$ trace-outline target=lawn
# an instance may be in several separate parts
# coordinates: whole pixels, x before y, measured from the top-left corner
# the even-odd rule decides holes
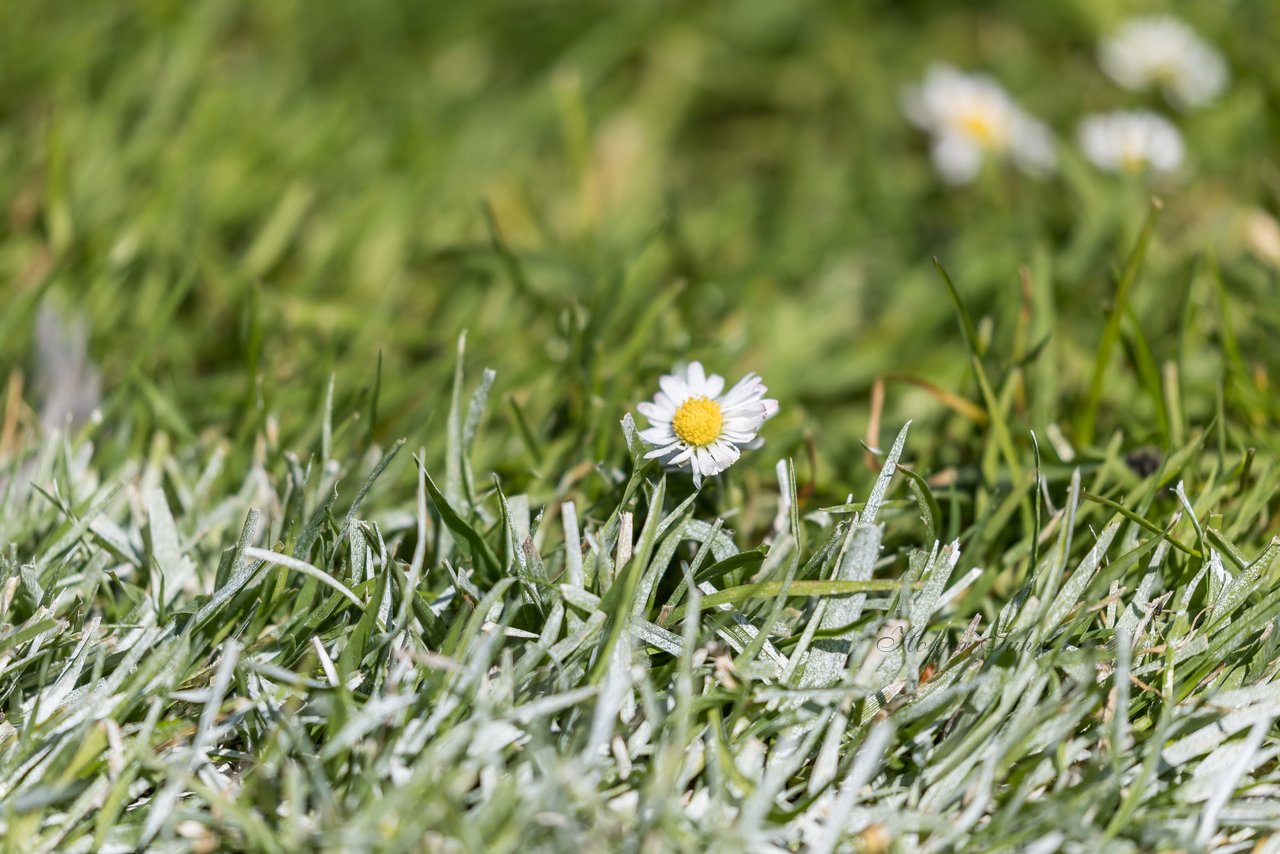
[[[0,741],[0,851],[431,851],[1280,852],[1280,352],[1280,15],[1267,4],[1030,3],[510,0],[470,2],[58,1],[7,5],[0,35]]]

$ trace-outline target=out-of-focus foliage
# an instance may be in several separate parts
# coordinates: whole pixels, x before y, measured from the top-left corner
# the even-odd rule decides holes
[[[438,459],[442,394],[455,333],[468,327],[474,359],[499,369],[498,398],[513,395],[557,462],[575,461],[584,435],[601,451],[615,439],[601,434],[675,357],[700,357],[717,368],[762,370],[791,400],[771,434],[787,452],[800,452],[806,428],[819,448],[819,478],[847,477],[867,425],[867,393],[878,376],[907,374],[975,399],[955,319],[930,259],[943,259],[999,363],[1027,360],[1015,405],[1018,440],[1057,421],[1073,437],[1071,411],[1086,393],[1116,275],[1154,192],[1166,205],[1130,305],[1157,368],[1171,362],[1191,420],[1208,420],[1220,385],[1233,426],[1259,432],[1276,423],[1266,379],[1275,372],[1277,233],[1280,70],[1271,55],[1280,24],[1263,3],[1174,8],[1224,54],[1233,75],[1227,92],[1207,108],[1178,113],[1157,95],[1123,91],[1099,70],[1096,46],[1132,9],[1108,3],[562,3],[217,3],[18,4],[7,10],[0,81],[0,194],[9,208],[0,253],[0,362],[29,365],[31,320],[46,291],[87,313],[107,386],[137,389],[121,416],[138,429],[251,431],[273,410],[286,437],[304,429],[334,370],[339,408],[373,385],[378,352],[384,366],[375,436],[423,440]],[[927,139],[903,117],[900,96],[935,61],[989,74],[1058,137],[1060,169],[1041,181],[995,166],[969,187],[947,188],[930,168]],[[1088,112],[1141,105],[1168,113],[1183,131],[1189,155],[1180,174],[1159,181],[1103,175],[1081,158],[1075,125]],[[1131,353],[1115,352],[1101,423],[1160,444],[1154,400]],[[966,462],[959,439],[972,429],[919,387],[889,380],[887,413],[928,419],[937,428],[921,449],[942,464]],[[515,440],[481,450],[496,465],[523,466]],[[1226,328],[1234,327],[1243,376],[1216,354]]]

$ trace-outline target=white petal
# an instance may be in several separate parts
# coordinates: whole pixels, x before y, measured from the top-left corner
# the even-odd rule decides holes
[[[737,418],[748,418],[758,425],[763,419],[763,411],[762,399],[758,397],[753,397],[722,408],[722,414],[726,419]]]
[[[737,406],[730,412],[724,412],[724,426],[729,429],[738,430],[754,430],[761,423],[764,412],[764,407],[762,401],[756,400]]]
[[[722,407],[731,406],[756,394],[756,388],[760,381],[758,376],[752,373],[746,375],[725,393],[720,400]]]
[[[642,402],[637,405],[637,410],[651,422],[670,422],[674,416],[674,408],[666,407],[657,402]]]
[[[692,396],[706,396],[705,386],[706,382],[706,377],[704,369],[699,361],[693,361],[688,366],[686,372],[686,381]]]
[[[740,407],[733,412],[724,416],[724,429],[737,432],[756,432],[764,420],[764,408],[761,403],[757,402],[751,405]]]
[[[740,457],[741,453],[737,447],[730,443],[722,440],[718,440],[709,446],[708,450],[718,466],[720,471],[724,471],[736,462]]]
[[[934,118],[926,104],[922,87],[916,86],[910,86],[903,90],[900,98],[900,102],[903,112],[912,123],[925,130],[930,130],[934,125]]]
[[[726,420],[745,419],[756,427],[763,421],[764,409],[761,397],[751,397],[735,403],[729,406],[722,406],[722,414]]]
[[[694,456],[694,467],[698,470],[705,476],[713,476],[719,473],[720,469],[707,447],[700,447],[696,449]]]
[[[761,401],[765,410],[764,418],[767,419],[774,417],[777,413],[779,409],[779,405],[777,399],[765,399]]]
[[[669,426],[656,426],[639,432],[639,437],[648,444],[657,446],[666,445],[676,441],[676,437]]]
[[[715,374],[711,374],[707,376],[703,392],[708,398],[713,399],[718,398],[723,390],[725,383],[725,379],[721,375]]]
[[[665,375],[659,379],[660,387],[674,405],[678,406],[686,400],[691,394],[688,385],[683,378],[673,375]]]
[[[659,459],[667,456],[678,450],[682,447],[682,443],[670,443],[666,446],[655,449],[645,454],[645,459]]]
[[[758,431],[764,420],[764,407],[757,403],[749,409],[743,409],[730,416],[726,416],[725,422],[722,433],[745,434],[753,435]]]
[[[949,183],[958,184],[968,183],[976,177],[982,164],[983,150],[967,138],[955,133],[942,133],[935,137],[932,149],[932,156],[936,167],[941,177]]]

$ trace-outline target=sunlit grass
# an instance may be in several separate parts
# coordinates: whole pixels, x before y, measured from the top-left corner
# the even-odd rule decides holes
[[[1231,65],[1230,87],[1195,112],[1110,84],[1094,53],[1123,10],[1061,2],[956,10],[924,5],[740,2],[686,5],[167,3],[13,7],[0,34],[0,199],[0,836],[7,851],[296,850],[1275,850],[1279,638],[1276,335],[1280,331],[1275,19],[1259,5],[1196,9],[1195,27]],[[989,75],[1054,134],[1057,168],[1028,176],[993,158],[966,187],[946,187],[900,98],[934,61]],[[702,484],[647,459],[638,408],[673,364],[696,359],[726,377],[761,372],[780,410],[760,428],[765,443]],[[1073,136],[1084,114],[1152,108],[1176,122],[1187,152],[1175,173],[1106,175],[1086,161]]]

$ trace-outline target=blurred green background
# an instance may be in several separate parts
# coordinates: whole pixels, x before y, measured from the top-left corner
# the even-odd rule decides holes
[[[109,435],[137,446],[157,427],[181,439],[255,436],[273,418],[282,448],[313,438],[331,373],[340,415],[358,413],[342,441],[408,439],[440,459],[457,335],[468,329],[468,365],[497,369],[490,426],[479,444],[477,470],[548,482],[585,459],[621,459],[618,420],[678,358],[698,358],[722,374],[759,370],[783,406],[747,476],[766,478],[779,455],[797,455],[802,479],[838,496],[869,475],[862,461],[873,384],[885,379],[885,430],[918,418],[912,453],[931,470],[972,463],[987,428],[972,407],[948,405],[947,393],[981,404],[956,315],[931,258],[946,264],[986,346],[984,361],[1018,444],[1056,424],[1069,444],[1086,445],[1078,420],[1117,278],[1154,192],[1165,202],[1104,386],[1097,442],[1123,428],[1126,446],[1166,446],[1220,414],[1231,445],[1275,445],[1279,251],[1280,16],[1269,2],[1159,6],[1105,2],[635,2],[321,2],[126,2],[6,3],[0,37],[0,295],[0,368],[31,375],[33,318],[46,297],[88,318],[91,354],[104,374]],[[902,116],[901,92],[937,61],[991,74],[1059,137],[1060,169],[1041,181],[994,164],[971,187],[945,187],[930,168],[927,139]],[[1227,56],[1232,86],[1210,107],[1187,114],[1107,81],[1094,59],[1098,39],[1129,13],[1178,13]],[[1074,126],[1085,112],[1135,106],[1157,108],[1179,123],[1189,152],[1181,174],[1162,181],[1101,175],[1077,154]]]

